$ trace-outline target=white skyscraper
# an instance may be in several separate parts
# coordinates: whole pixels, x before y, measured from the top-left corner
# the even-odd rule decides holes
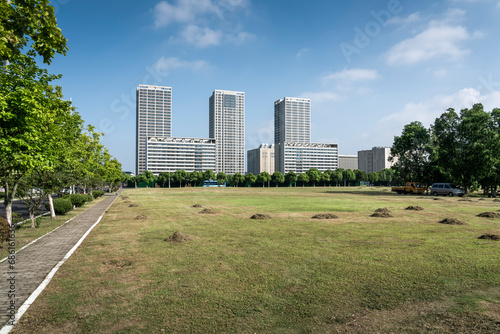
[[[311,103],[310,99],[285,97],[285,98],[278,100],[274,103],[275,121],[275,143],[284,142],[309,143],[311,140]]]
[[[147,85],[140,85],[137,89],[136,104],[136,175],[146,171],[146,153],[148,137],[172,137],[172,88],[168,87]]]
[[[209,100],[209,137],[216,139],[216,172],[223,172],[230,175],[237,173],[244,173],[245,167],[245,92],[219,90],[215,90]]]

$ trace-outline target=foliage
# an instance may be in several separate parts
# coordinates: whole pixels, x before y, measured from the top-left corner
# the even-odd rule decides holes
[[[297,179],[299,182],[303,182],[302,183],[303,188],[307,182],[308,184],[309,180],[309,175],[307,173],[303,173],[299,175]]]
[[[78,194],[73,194],[69,195],[69,199],[74,206],[79,207],[83,206],[88,200],[89,197],[85,194],[80,194],[76,193]]]
[[[271,177],[273,182],[274,182],[276,186],[277,188],[279,183],[280,184],[284,182],[285,180],[285,178],[281,172],[277,171],[275,171]]]
[[[245,181],[245,176],[240,173],[235,173],[233,176],[232,180],[235,185],[238,186],[239,186],[240,183],[244,183]]]
[[[104,191],[99,190],[95,190],[94,189],[93,194],[94,199],[96,199],[104,195]]]
[[[221,184],[225,183],[228,177],[224,172],[218,172],[216,177],[219,184]]]
[[[313,185],[314,187],[316,183],[321,181],[322,177],[322,173],[317,169],[316,168],[312,168],[308,170],[307,175],[309,179],[310,180],[308,181],[313,183]]]
[[[138,175],[137,176],[137,182],[143,182],[147,184],[148,185],[154,182],[155,181],[155,177],[153,173],[150,171],[146,171]],[[185,173],[187,172],[182,171]],[[186,175],[188,174],[183,174]]]
[[[258,173],[260,174],[257,177],[257,183],[261,183],[263,187],[264,187],[266,183],[270,182],[271,178],[271,175],[267,172],[263,171],[265,172]]]
[[[178,182],[179,182],[180,186],[181,188],[182,186],[182,182],[187,179],[188,175],[188,174],[186,171],[182,170],[176,170],[178,171],[174,172],[173,179]]]
[[[257,178],[253,173],[249,173],[245,175],[245,181],[248,185],[249,186],[255,183],[257,179]]]
[[[4,218],[0,216],[0,244],[4,242],[8,241],[9,237],[10,226],[7,220]]]
[[[295,172],[291,171],[289,171],[289,172],[285,174],[285,179],[286,181],[289,185],[290,186],[297,181],[297,174]]]
[[[203,181],[212,180],[216,179],[215,178],[215,172],[214,174],[213,170],[209,169],[210,170],[206,170],[203,174]]]
[[[73,206],[72,202],[68,199],[64,198],[57,198],[53,200],[54,208],[55,211],[57,215],[63,215],[72,210]],[[45,206],[46,209],[49,210],[49,203],[46,203]]]

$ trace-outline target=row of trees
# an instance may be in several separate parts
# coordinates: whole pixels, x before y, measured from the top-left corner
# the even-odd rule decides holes
[[[357,184],[361,182],[368,182],[372,184],[378,184],[389,185],[397,180],[392,169],[385,169],[376,173],[367,173],[361,170],[339,169],[334,171],[328,170],[322,172],[315,167],[305,173],[297,174],[293,172],[289,172],[284,175],[278,171],[273,173],[272,175],[267,172],[263,172],[257,175],[251,173],[244,175],[237,173],[233,175],[227,175],[222,172],[215,174],[211,169],[204,172],[195,171],[193,172],[187,172],[183,170],[178,170],[174,172],[162,172],[156,178],[150,170],[140,174],[133,178],[129,176],[128,181],[135,184],[140,183],[151,184],[155,182],[159,183],[163,187],[171,187],[173,182],[181,187],[188,184],[195,186],[207,180],[216,180],[221,184],[226,183],[232,186],[250,186],[256,183],[264,187],[273,185],[277,187],[280,185],[290,186],[296,186],[298,181],[303,186],[310,184],[314,186],[318,184],[325,186],[336,185],[334,186]]]
[[[4,195],[5,213],[7,221],[12,225],[12,202],[16,196],[22,198],[26,203],[34,224],[34,213],[41,203],[40,199],[55,191],[70,185],[79,185],[91,193],[92,188],[115,183],[123,178],[120,163],[112,157],[100,141],[102,134],[98,132],[90,125],[85,128],[83,120],[69,101],[63,100],[62,88],[52,83],[62,76],[51,74],[37,65],[36,60],[40,58],[45,64],[49,64],[56,53],[65,54],[67,50],[66,40],[57,26],[54,10],[47,0],[29,1],[14,0],[0,2],[0,59],[2,63],[0,67],[0,181],[5,191]],[[52,209],[52,198],[48,196],[49,201]]]
[[[418,181],[429,184],[438,180],[457,183],[468,192],[482,186],[484,190],[495,196],[500,182],[500,109],[496,108],[489,112],[484,110],[482,104],[476,104],[471,108],[465,108],[458,113],[453,109],[449,109],[444,113],[427,129],[419,122],[413,122],[405,126],[401,136],[396,136],[391,151],[391,158],[394,163],[393,168],[402,179]]]

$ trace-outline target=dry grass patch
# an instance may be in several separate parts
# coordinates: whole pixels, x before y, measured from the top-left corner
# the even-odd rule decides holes
[[[192,207],[197,208],[202,208],[202,205],[200,204],[195,204],[193,205],[192,206]]]
[[[137,216],[133,219],[136,220],[143,220],[148,219],[148,216],[142,214]]]
[[[203,214],[215,214],[217,213],[214,209],[206,208],[198,213]]]
[[[140,207],[140,205],[138,204],[130,204],[129,207]]]

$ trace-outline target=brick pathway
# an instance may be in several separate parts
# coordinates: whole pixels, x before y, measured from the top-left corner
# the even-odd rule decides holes
[[[8,261],[0,262],[0,329],[9,321],[9,307],[11,299],[9,297],[10,284],[9,280],[11,276],[15,276],[15,307],[17,311],[31,294],[41,283],[56,264],[64,258],[64,257],[78,241],[110,206],[117,197],[116,195],[106,196],[103,201],[89,208],[75,217],[68,223],[62,226],[16,254],[15,265],[15,270],[10,270]]]

